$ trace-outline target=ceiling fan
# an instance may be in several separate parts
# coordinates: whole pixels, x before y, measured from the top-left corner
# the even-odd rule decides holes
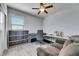
[[[52,8],[54,6],[52,5],[46,6],[45,7],[46,3],[40,3],[40,7],[38,8],[33,8],[31,9],[38,10],[39,10],[38,14],[42,13],[40,12],[46,12],[44,13],[48,14],[47,10],[48,8]]]

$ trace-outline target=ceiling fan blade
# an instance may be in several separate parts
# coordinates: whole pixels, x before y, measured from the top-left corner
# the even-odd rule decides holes
[[[39,11],[38,14],[39,15],[41,11]]]
[[[40,9],[38,8],[31,8],[34,9]]]
[[[45,10],[43,11],[47,14],[49,13]]]
[[[45,7],[46,9],[49,8],[53,7],[53,5],[52,5]]]

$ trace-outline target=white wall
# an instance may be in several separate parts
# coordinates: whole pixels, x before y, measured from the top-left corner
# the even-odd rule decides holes
[[[30,33],[36,33],[37,31],[38,30],[44,29],[42,28],[43,24],[42,26],[43,22],[43,19],[41,19],[31,16],[27,15],[25,19],[25,29],[26,29],[30,31]]]
[[[53,14],[44,19],[43,27],[44,31],[45,32],[49,34],[52,33],[54,33],[54,31],[62,31],[66,34],[64,35],[79,35],[79,6],[74,6],[71,8],[69,8],[65,10],[62,10],[56,13],[51,13]]]
[[[2,25],[2,29],[0,26],[1,30],[0,28],[0,55],[2,55],[4,50],[8,49],[7,48],[7,39],[6,35],[7,37],[6,33],[6,29],[5,26],[6,28],[5,24],[6,18],[5,20],[5,15],[7,15],[7,5],[2,3],[0,7],[1,7],[0,12],[0,19],[2,22],[1,27]]]
[[[35,16],[31,15],[30,14],[21,12],[14,9],[9,8],[8,10],[9,16],[8,14],[9,18],[8,20],[9,24],[8,22],[9,27],[8,25],[9,31],[11,29],[11,25],[10,16],[13,15],[17,15],[25,17],[24,18],[24,24],[25,22],[24,28],[25,30],[29,30],[30,33],[36,33],[38,29],[39,30],[42,29],[43,19],[39,18]]]
[[[0,28],[0,54],[1,56],[4,50],[5,50],[7,45],[5,45],[6,43],[5,37],[5,33],[4,24],[5,26],[4,22],[5,18],[4,20],[4,15],[1,11],[0,14],[0,20],[2,20],[2,25],[1,23],[2,28]]]

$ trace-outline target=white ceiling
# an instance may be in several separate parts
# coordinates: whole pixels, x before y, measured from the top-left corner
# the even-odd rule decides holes
[[[40,15],[36,14],[38,13],[38,10],[34,10],[31,8],[35,7],[33,8],[38,7],[39,7],[39,3],[7,3],[7,4],[9,7],[17,9],[22,11],[27,12],[33,15],[34,15],[38,16],[42,18],[48,17],[47,16],[52,14],[53,13],[63,10],[68,9],[66,8],[70,8],[74,6],[79,6],[79,4],[75,3],[49,3],[45,5],[49,5],[54,4],[52,5],[55,7],[48,9],[48,14],[42,13]]]

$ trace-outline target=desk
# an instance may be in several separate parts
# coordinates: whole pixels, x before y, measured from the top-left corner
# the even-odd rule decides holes
[[[57,40],[61,40],[64,41],[70,38],[66,37],[54,36],[47,35],[43,37],[45,38],[43,39],[54,42]]]

